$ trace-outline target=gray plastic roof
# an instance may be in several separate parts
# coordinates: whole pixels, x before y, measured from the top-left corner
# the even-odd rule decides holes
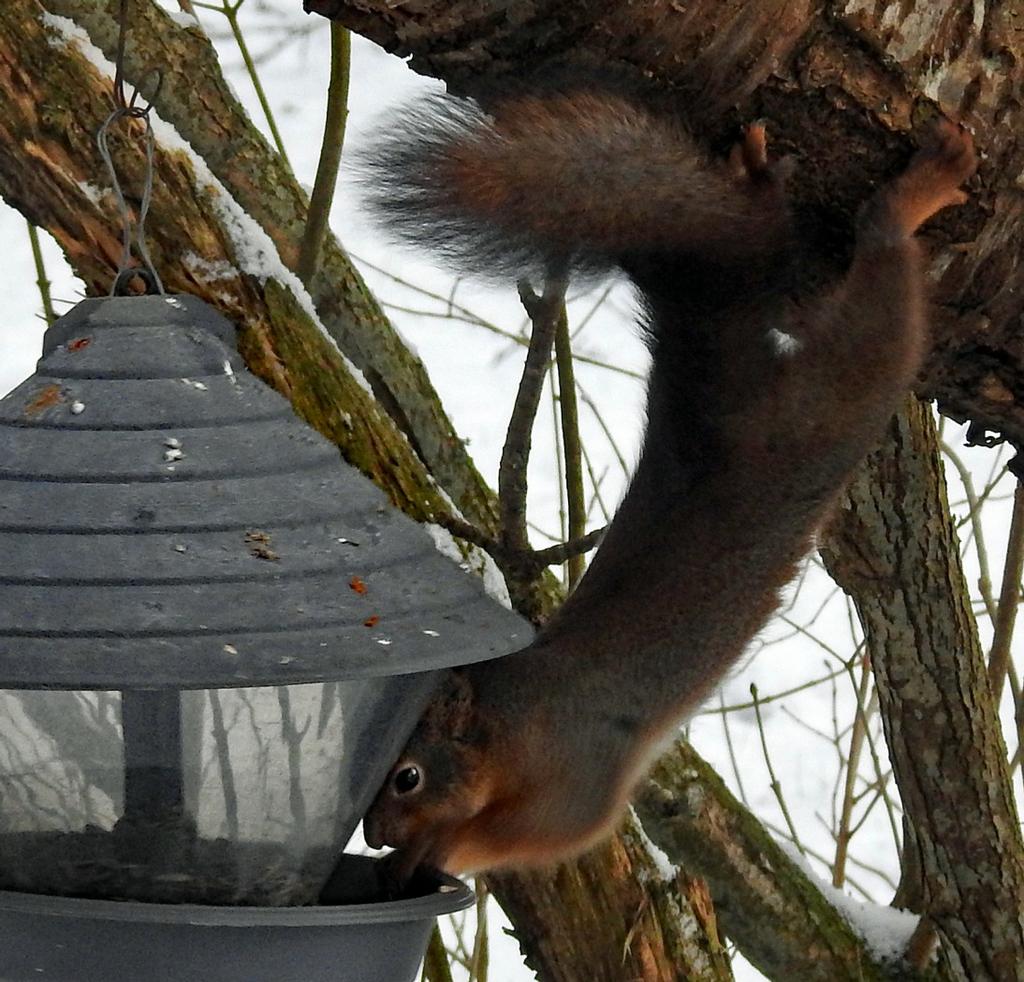
[[[198,298],[177,295],[85,300],[47,330],[38,371],[0,401],[0,687],[112,688],[205,687],[284,683],[402,674],[488,659],[527,644],[532,632],[527,623],[486,595],[479,580],[439,553],[426,531],[394,508],[368,479],[341,459],[338,449],[299,420],[284,399],[246,371],[234,347],[234,327]]]

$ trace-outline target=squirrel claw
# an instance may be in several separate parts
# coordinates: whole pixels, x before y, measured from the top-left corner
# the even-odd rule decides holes
[[[758,122],[749,125],[746,129],[743,140],[740,146],[743,160],[746,170],[751,177],[767,172],[769,168],[767,153],[767,140],[765,123]]]
[[[729,157],[729,166],[734,176],[740,180],[744,179],[753,180],[768,173],[767,142],[765,124],[758,122],[745,127],[743,138],[732,147]]]
[[[792,172],[794,163],[792,157],[784,157],[771,163],[768,158],[766,125],[761,120],[747,126],[744,131],[743,138],[732,147],[728,159],[729,170],[735,180],[760,185],[767,184],[782,185]]]

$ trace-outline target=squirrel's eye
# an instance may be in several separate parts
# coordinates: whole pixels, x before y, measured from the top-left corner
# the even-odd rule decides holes
[[[420,786],[422,778],[420,770],[417,767],[409,765],[404,767],[396,772],[393,779],[393,786],[396,792],[401,795],[407,794],[415,790]]]

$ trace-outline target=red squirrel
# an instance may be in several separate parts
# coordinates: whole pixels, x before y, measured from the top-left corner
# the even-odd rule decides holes
[[[506,657],[453,670],[436,693],[364,820],[367,843],[394,846],[405,870],[424,864],[454,873],[545,864],[575,856],[610,833],[651,759],[730,668],[765,622],[851,471],[876,442],[916,376],[926,344],[921,263],[913,232],[936,211],[967,200],[960,188],[977,166],[971,136],[960,126],[940,120],[904,172],[874,194],[858,214],[855,255],[843,281],[823,297],[793,300],[800,250],[790,227],[782,167],[767,160],[764,126],[753,124],[725,162],[708,161],[682,127],[617,93],[571,88],[498,99],[486,113],[471,102],[439,96],[394,119],[372,166],[372,203],[390,228],[406,239],[433,244],[465,270],[490,276],[621,270],[635,284],[652,359],[643,450],[626,494],[580,585],[529,646]]]

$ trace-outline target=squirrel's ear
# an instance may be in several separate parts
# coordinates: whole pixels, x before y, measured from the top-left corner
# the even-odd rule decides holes
[[[468,678],[456,670],[448,672],[438,691],[427,710],[424,722],[430,729],[438,732],[445,737],[457,740],[467,739],[473,715],[473,693],[472,686]]]

